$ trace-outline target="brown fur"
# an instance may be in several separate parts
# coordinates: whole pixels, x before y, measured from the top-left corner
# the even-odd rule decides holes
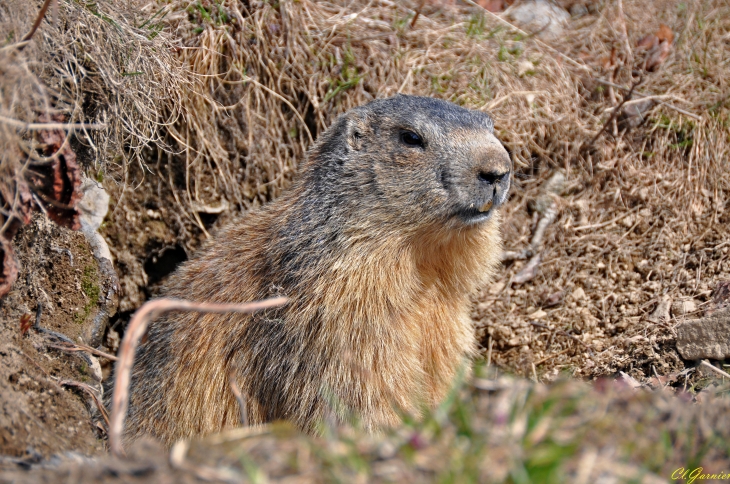
[[[364,427],[372,430],[397,423],[401,411],[418,414],[423,404],[436,405],[445,395],[457,371],[475,352],[475,340],[469,314],[469,297],[495,270],[500,252],[498,205],[504,201],[509,184],[509,157],[493,135],[489,116],[428,98],[397,96],[349,111],[321,136],[304,164],[297,184],[282,198],[222,230],[210,244],[172,276],[166,295],[199,301],[244,302],[279,295],[290,297],[288,306],[254,315],[176,313],[152,325],[146,343],[141,346],[133,372],[127,441],[147,432],[169,444],[179,438],[209,433],[240,424],[239,406],[229,387],[230,371],[245,394],[250,424],[286,418],[306,431],[315,431],[318,422],[329,418],[339,422],[355,417]],[[418,133],[425,144],[409,146],[403,138],[405,131]],[[486,216],[474,210],[491,200],[495,203]]]

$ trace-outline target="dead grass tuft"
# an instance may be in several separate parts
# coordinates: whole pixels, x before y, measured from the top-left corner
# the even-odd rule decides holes
[[[49,108],[46,89],[29,70],[27,63],[20,53],[4,48],[0,52],[0,117],[0,195],[0,262],[0,295],[6,294],[17,276],[17,266],[9,243],[19,226],[30,221],[30,205],[32,201],[23,172],[30,166],[31,157],[25,154],[33,152],[30,142],[33,137],[27,136],[25,141],[22,136],[23,125],[35,121],[37,112],[48,112]]]

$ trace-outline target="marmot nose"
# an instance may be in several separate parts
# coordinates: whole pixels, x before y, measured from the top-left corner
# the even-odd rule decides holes
[[[482,182],[492,185],[497,184],[505,180],[509,176],[510,172],[509,170],[505,171],[492,170],[490,171],[479,171],[478,175],[478,179]]]
[[[511,162],[509,154],[503,146],[497,142],[493,142],[488,145],[480,155],[476,157],[474,166],[479,184],[483,186],[491,186],[504,185],[508,183],[511,172]]]

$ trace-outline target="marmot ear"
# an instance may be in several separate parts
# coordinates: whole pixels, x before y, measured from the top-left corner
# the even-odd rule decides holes
[[[348,114],[346,124],[346,139],[349,148],[353,150],[358,151],[362,149],[366,131],[369,130],[365,115],[355,110]]]

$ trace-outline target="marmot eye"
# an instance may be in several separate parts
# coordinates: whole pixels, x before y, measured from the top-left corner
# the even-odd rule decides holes
[[[413,146],[423,146],[424,144],[422,138],[417,134],[413,132],[409,131],[405,131],[401,133],[401,141],[408,145]]]

